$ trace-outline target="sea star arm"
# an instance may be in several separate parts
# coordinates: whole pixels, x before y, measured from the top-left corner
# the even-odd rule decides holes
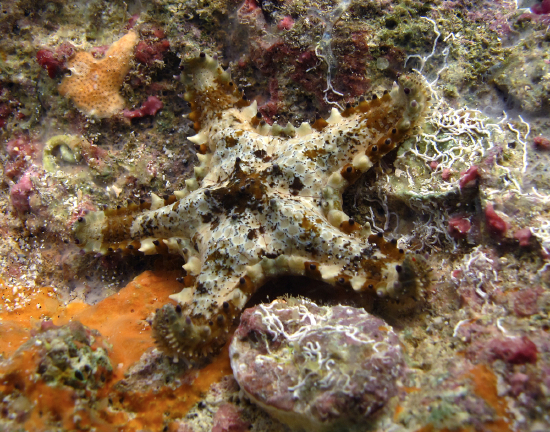
[[[349,218],[342,211],[342,193],[386,154],[398,147],[421,123],[429,107],[430,97],[424,80],[419,74],[403,75],[390,92],[386,92],[382,97],[360,102],[356,107],[349,107],[341,114],[335,108],[327,120],[318,119],[312,127],[318,130],[303,138],[301,145],[305,148],[300,151],[284,151],[285,157],[281,158],[280,164],[292,172],[294,185],[300,185],[300,195],[319,197],[324,214],[332,224],[345,230]],[[296,143],[300,138],[287,140],[287,148],[296,149]],[[312,181],[311,173],[316,174],[321,181]]]

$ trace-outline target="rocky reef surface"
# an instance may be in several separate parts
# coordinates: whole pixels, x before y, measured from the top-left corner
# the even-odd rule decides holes
[[[260,305],[246,310],[243,314],[230,347],[231,366],[237,382],[247,397],[275,417],[294,428],[308,430],[363,429],[365,423],[393,397],[398,393],[397,381],[404,377],[404,361],[398,337],[384,321],[367,313],[363,310],[347,306],[320,307],[308,301],[291,298],[285,301],[277,300],[268,305]]]
[[[550,43],[548,2],[343,0],[337,1],[214,0],[131,2],[77,2],[10,0],[0,4],[0,293],[0,431],[246,431],[286,431],[321,422],[330,431],[351,425],[361,431],[545,431],[550,429],[550,177]],[[234,255],[215,247],[205,256],[197,236],[178,244],[178,227],[159,234],[158,227],[144,226],[140,240],[128,229],[135,214],[169,208],[195,190],[199,179],[210,208],[199,216],[215,233],[216,201],[224,202],[227,232],[237,223],[232,240],[256,243]],[[254,136],[249,148],[224,137],[224,158],[212,169],[205,129],[216,115],[230,123],[235,137]],[[318,213],[319,222],[294,210],[267,227],[262,221],[242,235],[247,224],[232,215],[254,210],[268,221],[277,210],[276,198]],[[109,238],[114,247],[82,248],[79,226],[102,212],[109,223],[88,238]],[[399,118],[393,133],[383,109],[399,92],[409,115],[430,102],[416,125]],[[312,167],[289,153],[270,159],[270,142],[316,143],[315,153],[303,146],[300,157],[328,162]],[[200,284],[203,274],[226,274],[243,295],[222,298],[204,288],[229,285],[222,277]],[[334,163],[334,143],[351,145],[352,159],[331,174],[322,170]],[[343,126],[367,112],[367,137],[357,144]],[[239,166],[248,177],[236,177],[227,194],[215,193],[227,166]],[[317,225],[334,234],[334,247],[307,240],[318,235]],[[255,168],[272,170],[256,185],[249,158],[256,158]],[[181,343],[194,346],[200,346],[200,356],[179,356]],[[231,94],[231,106],[215,112],[206,108],[225,98]],[[337,330],[300,337],[313,324]],[[276,183],[278,193],[263,205],[264,191]],[[185,315],[199,299],[209,311]],[[304,179],[318,169],[319,191]],[[334,324],[326,315],[349,312],[349,317]],[[280,231],[285,230],[284,254],[277,251]],[[205,63],[212,65],[214,74],[196,73]],[[224,92],[212,97],[213,82]],[[174,321],[184,330],[174,335]],[[353,376],[354,389],[344,381]],[[244,196],[247,208],[238,210]]]

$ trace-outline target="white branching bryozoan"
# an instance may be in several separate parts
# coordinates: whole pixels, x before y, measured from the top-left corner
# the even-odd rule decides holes
[[[326,79],[327,83],[327,87],[324,91],[324,99],[326,103],[338,106],[340,110],[344,110],[342,106],[336,102],[328,100],[328,92],[332,92],[337,95],[342,96],[344,95],[335,89],[332,84],[333,73],[337,67],[337,61],[332,50],[332,34],[335,23],[340,19],[342,15],[349,7],[351,0],[342,0],[333,10],[328,16],[323,16],[316,8],[309,11],[317,16],[325,22],[325,28],[321,38],[315,48],[315,53],[319,59],[323,60],[327,66],[327,75]]]

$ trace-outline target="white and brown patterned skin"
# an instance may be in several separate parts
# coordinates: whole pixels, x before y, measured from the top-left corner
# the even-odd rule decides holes
[[[188,138],[199,147],[200,154],[194,177],[186,181],[187,187],[167,202],[154,197],[152,204],[125,209],[91,213],[76,223],[76,239],[86,251],[108,253],[112,250],[130,248],[149,254],[167,251],[184,255],[187,287],[173,297],[180,305],[176,308],[168,304],[157,315],[154,324],[156,338],[165,350],[184,358],[201,356],[224,343],[228,327],[250,297],[267,279],[282,275],[303,275],[358,291],[371,291],[377,295],[396,299],[410,294],[415,285],[412,266],[396,248],[348,217],[342,210],[342,192],[383,156],[413,134],[429,107],[429,97],[423,79],[417,74],[402,76],[390,92],[369,102],[363,101],[341,113],[334,109],[327,120],[319,119],[311,126],[305,123],[298,128],[267,125],[259,119],[255,103],[248,106],[232,88],[230,78],[212,58],[204,56],[187,63],[185,78],[191,90],[185,95],[193,110],[189,117],[195,122],[196,135]]]

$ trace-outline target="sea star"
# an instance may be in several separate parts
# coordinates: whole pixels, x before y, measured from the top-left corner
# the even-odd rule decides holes
[[[429,106],[429,97],[422,76],[415,74],[402,76],[392,90],[367,102],[363,100],[355,107],[349,106],[341,114],[334,108],[328,120],[318,119],[312,126],[304,122],[297,130],[290,124],[283,128],[276,124],[270,126],[260,120],[256,103],[249,104],[241,98],[230,79],[213,58],[203,55],[186,63],[184,77],[190,90],[185,95],[193,110],[189,116],[195,123],[196,134],[188,139],[199,147],[199,162],[193,178],[186,180],[186,188],[165,201],[153,195],[152,202],[120,209],[89,213],[76,223],[76,241],[87,251],[109,253],[117,249],[135,249],[147,254],[167,252],[183,254],[186,288],[172,297],[179,306],[167,305],[157,313],[153,325],[155,336],[161,347],[168,352],[185,359],[203,355],[224,343],[228,328],[250,297],[267,279],[281,275],[303,275],[357,291],[368,291],[395,299],[414,294],[416,285],[413,266],[396,247],[347,216],[342,210],[342,192],[385,154],[403,142],[421,122]]]

